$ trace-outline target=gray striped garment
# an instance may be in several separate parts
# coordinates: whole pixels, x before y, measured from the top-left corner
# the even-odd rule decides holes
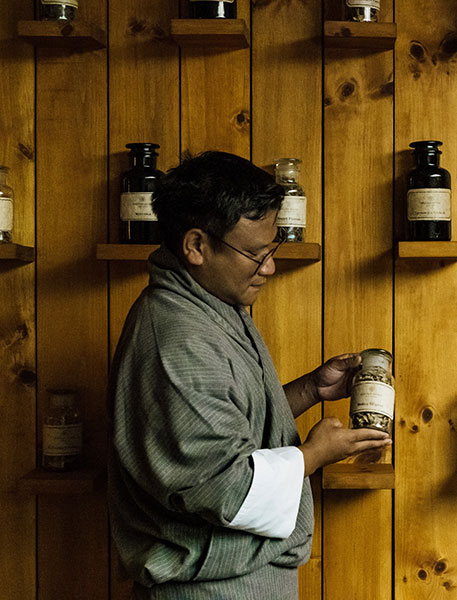
[[[149,258],[150,283],[130,310],[113,360],[109,389],[111,432],[108,497],[112,532],[123,563],[136,585],[136,598],[185,600],[228,599],[297,600],[296,567],[310,557],[313,523],[313,506],[309,480],[305,479],[296,527],[287,539],[269,538],[229,528],[250,487],[254,470],[249,456],[257,449],[299,445],[299,438],[291,411],[268,352],[251,318],[244,309],[228,305],[204,290],[166,249],[161,248]]]

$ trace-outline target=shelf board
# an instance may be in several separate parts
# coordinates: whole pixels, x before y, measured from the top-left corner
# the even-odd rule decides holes
[[[24,262],[33,262],[35,258],[35,250],[33,247],[25,246],[19,244],[13,243],[7,243],[3,244],[0,244],[0,260],[16,260]]]
[[[85,468],[64,473],[58,472],[47,471],[42,468],[37,468],[24,476],[18,481],[17,488],[19,492],[37,495],[72,494],[83,494],[92,493],[99,489],[104,478],[104,473],[103,469]]]
[[[160,246],[156,245],[121,244],[98,244],[96,251],[96,258],[100,260],[147,260],[150,254]],[[317,243],[286,243],[279,248],[274,258],[281,260],[299,260],[313,262],[318,262],[321,258],[321,246]]]
[[[337,463],[323,468],[322,485],[324,489],[394,489],[395,485],[395,474],[392,464],[379,464]]]
[[[447,241],[410,242],[398,242],[397,252],[398,258],[414,258],[437,259],[457,260],[457,242]]]
[[[397,35],[397,23],[356,22],[348,21],[324,21],[324,42],[326,47],[347,48],[361,48],[381,50],[389,50],[394,48],[395,42]]]
[[[19,21],[17,31],[18,37],[34,45],[38,46],[55,47],[85,50],[95,50],[105,48],[107,44],[107,39],[106,32],[99,28],[89,23],[77,20],[73,21],[47,21],[32,20],[28,21]]]
[[[239,49],[249,47],[249,32],[244,19],[173,19],[171,22],[171,36],[180,47],[193,46],[200,46],[205,47],[210,46],[231,49]]]

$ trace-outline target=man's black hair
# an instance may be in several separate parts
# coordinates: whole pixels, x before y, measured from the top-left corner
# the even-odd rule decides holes
[[[245,159],[233,154],[215,151],[208,151],[192,158],[187,158],[178,166],[170,170],[160,179],[154,196],[153,205],[165,243],[169,249],[177,253],[185,233],[192,228],[199,228],[221,239],[237,224],[241,217],[257,220],[265,216],[268,211],[280,209],[284,192],[271,175]],[[216,241],[212,241],[213,245],[217,246]]]

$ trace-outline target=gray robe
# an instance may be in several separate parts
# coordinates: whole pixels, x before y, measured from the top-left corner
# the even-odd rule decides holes
[[[268,595],[261,596],[263,600],[296,599],[296,590],[287,596],[279,573],[296,576],[295,568],[310,557],[313,523],[313,506],[309,480],[305,478],[296,528],[287,539],[269,538],[228,527],[248,493],[253,475],[253,465],[249,457],[257,449],[298,445],[300,441],[292,414],[268,352],[251,318],[244,309],[231,306],[205,291],[167,250],[161,248],[149,258],[150,283],[130,310],[116,352],[111,371],[109,390],[111,425],[111,444],[108,495],[112,533],[123,563],[132,578],[151,591],[150,598],[213,598],[255,599],[247,590],[256,589],[256,573],[261,574],[258,584],[268,579],[268,567],[276,574],[268,584]],[[205,586],[211,588],[207,596],[204,592]]]

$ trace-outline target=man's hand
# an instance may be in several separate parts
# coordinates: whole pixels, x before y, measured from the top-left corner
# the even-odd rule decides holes
[[[330,417],[319,421],[310,431],[305,442],[298,448],[303,452],[305,463],[305,475],[308,476],[320,467],[333,463],[363,451],[382,448],[392,444],[391,440],[387,433],[368,428],[360,429],[348,429],[343,427],[338,418]]]
[[[340,355],[332,358],[316,369],[310,375],[310,381],[314,388],[314,393],[316,401],[332,401],[350,396],[351,385],[353,377],[358,370],[361,364],[361,355],[357,353],[349,353]]]

